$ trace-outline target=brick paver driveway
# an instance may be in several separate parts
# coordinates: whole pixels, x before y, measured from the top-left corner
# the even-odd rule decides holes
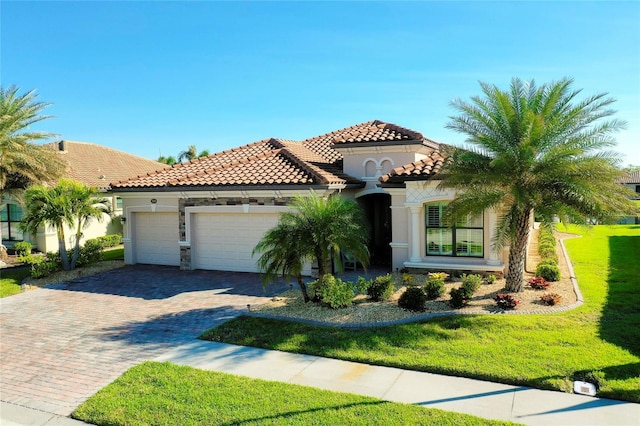
[[[205,271],[180,271],[176,268],[137,265],[126,267],[42,289],[0,299],[0,400],[61,415],[69,415],[79,404],[123,373],[128,368],[144,360],[154,358],[168,348],[191,341],[204,331],[247,310],[247,304],[258,304],[285,289],[285,285],[269,286],[265,293],[258,274]]]

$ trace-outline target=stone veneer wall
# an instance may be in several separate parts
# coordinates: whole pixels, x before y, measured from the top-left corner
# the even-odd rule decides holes
[[[281,198],[269,197],[253,198],[228,197],[224,198],[183,198],[179,199],[179,235],[181,241],[186,241],[185,208],[189,207],[243,205],[284,206],[290,204],[292,198],[286,197]],[[180,246],[180,270],[191,270],[191,248],[186,246]]]

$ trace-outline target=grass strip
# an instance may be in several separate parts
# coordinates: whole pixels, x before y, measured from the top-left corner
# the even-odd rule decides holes
[[[98,392],[73,412],[72,417],[97,425],[242,425],[369,425],[374,424],[397,425],[415,424],[430,425],[502,425],[514,423],[486,420],[478,417],[412,405],[388,402],[368,397],[322,390],[304,386],[247,378],[175,365],[170,363],[145,362],[129,370],[114,382]]]
[[[21,284],[22,280],[30,275],[30,268],[20,268],[16,269],[12,268],[7,268],[0,271],[0,298],[9,296],[23,292],[22,291]]]
[[[598,396],[640,403],[640,281],[640,264],[636,257],[640,250],[640,226],[596,226],[589,230],[570,228],[571,232],[581,233],[584,237],[565,241],[586,303],[582,307],[564,313],[537,315],[487,315],[442,317],[418,323],[373,329],[349,330],[250,317],[238,317],[202,334],[202,339],[320,356],[399,368],[489,380],[503,383],[570,392],[573,379],[586,376],[597,379],[600,389]]]

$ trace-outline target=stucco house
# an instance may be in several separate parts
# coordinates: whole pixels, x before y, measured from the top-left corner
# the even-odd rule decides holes
[[[258,272],[252,250],[265,232],[277,223],[281,212],[287,211],[290,200],[297,195],[305,196],[312,191],[326,195],[334,193],[357,200],[365,211],[371,227],[370,247],[374,264],[387,266],[392,270],[408,267],[415,268],[503,272],[505,253],[493,251],[490,242],[497,220],[496,212],[490,211],[450,228],[443,227],[441,220],[443,206],[454,198],[454,193],[437,190],[437,173],[442,164],[441,145],[412,130],[393,124],[376,120],[355,125],[301,141],[267,139],[129,179],[111,183],[111,192],[123,199],[125,263],[143,263],[180,266],[184,270],[205,269]]]
[[[640,206],[640,170],[628,173],[627,176],[621,178],[617,180],[617,184],[618,183],[625,186],[636,193],[636,196],[631,198]],[[640,223],[640,217],[636,216],[623,216],[617,223],[624,224],[636,224]]]
[[[122,200],[115,195],[106,193],[110,181],[123,179],[164,168],[165,164],[92,143],[62,140],[58,142],[47,144],[48,148],[53,149],[64,158],[67,164],[66,176],[98,189],[103,192],[113,214],[104,216],[102,222],[94,220],[84,231],[81,241],[103,235],[122,232],[122,226],[119,219],[122,213]],[[58,243],[55,230],[52,226],[43,227],[34,235],[24,234],[18,227],[24,211],[24,206],[15,199],[7,198],[0,201],[0,226],[2,234],[2,244],[11,248],[16,241],[29,241],[39,250],[45,252],[58,250]],[[69,248],[75,243],[74,238],[75,231],[66,229],[67,244]]]

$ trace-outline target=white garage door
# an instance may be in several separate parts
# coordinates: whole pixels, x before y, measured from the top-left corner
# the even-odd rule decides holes
[[[142,213],[135,213],[135,241],[136,263],[179,266],[180,262],[180,256],[178,224],[178,213],[149,213],[146,212]]]
[[[275,213],[266,214],[262,213],[213,214],[198,213],[192,216],[192,237],[191,246],[192,266],[196,269],[202,269],[247,272],[259,272],[256,263],[256,258],[251,257],[251,252],[267,230],[275,226],[279,219],[279,214]]]

